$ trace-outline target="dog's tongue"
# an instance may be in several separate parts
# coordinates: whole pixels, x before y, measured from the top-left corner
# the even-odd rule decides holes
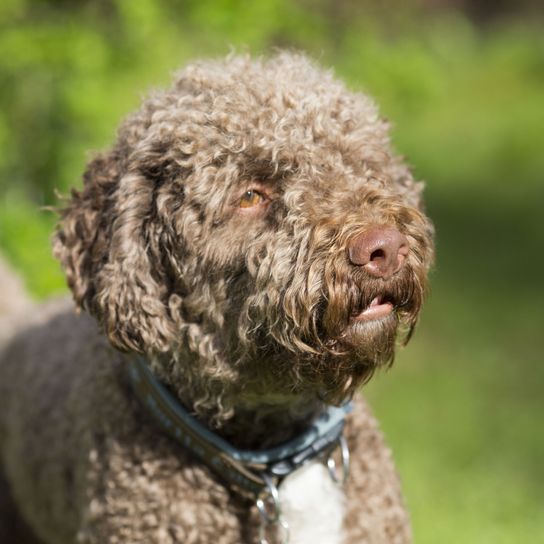
[[[393,310],[393,305],[389,302],[382,302],[381,297],[377,296],[371,301],[370,305],[365,308],[361,313],[354,317],[355,322],[364,322],[382,318],[390,314]]]

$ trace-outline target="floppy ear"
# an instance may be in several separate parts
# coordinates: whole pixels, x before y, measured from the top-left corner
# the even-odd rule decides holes
[[[111,226],[104,218],[112,213],[113,196],[117,188],[119,176],[119,162],[114,152],[95,157],[89,164],[83,176],[84,186],[82,191],[72,190],[68,203],[60,212],[61,218],[53,238],[53,254],[59,260],[66,275],[68,285],[72,291],[77,306],[93,313],[93,302],[96,292],[95,279],[108,254]]]
[[[84,187],[82,191],[73,191],[71,200],[63,211],[53,241],[54,254],[60,260],[77,305],[93,314],[102,325],[112,344],[120,349],[144,352],[162,352],[170,348],[175,337],[173,320],[170,316],[167,298],[155,278],[161,278],[161,256],[150,254],[157,245],[149,243],[150,219],[153,215],[155,182],[138,170],[121,173],[121,161],[116,151],[99,156],[90,163],[84,176]]]

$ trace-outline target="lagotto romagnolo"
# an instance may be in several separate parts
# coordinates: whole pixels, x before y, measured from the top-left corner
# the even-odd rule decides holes
[[[113,147],[96,156],[85,169],[83,189],[74,190],[62,206],[53,244],[79,312],[67,301],[53,301],[43,305],[5,304],[0,327],[5,333],[0,364],[0,541],[17,543],[38,541],[47,544],[232,544],[288,541],[292,544],[397,544],[410,542],[410,527],[393,463],[371,413],[357,392],[376,370],[392,363],[396,345],[407,341],[418,319],[433,253],[433,227],[421,208],[422,183],[416,183],[405,163],[390,147],[388,128],[370,97],[349,90],[332,75],[300,54],[282,52],[264,60],[238,56],[193,63],[177,74],[170,88],[152,93],[121,125]],[[146,407],[130,382],[129,369],[136,359],[193,420],[238,451],[264,452],[286,443],[296,470],[280,477],[269,468],[241,467],[268,477],[260,502],[235,486],[202,457],[160,428],[169,414]],[[354,398],[338,442],[350,451],[350,471],[344,483],[338,443],[323,447],[323,436],[306,448],[322,449],[305,462],[293,446],[333,410]],[[2,280],[0,298],[21,297]]]

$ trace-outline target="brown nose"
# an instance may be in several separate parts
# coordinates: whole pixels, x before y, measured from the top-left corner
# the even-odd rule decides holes
[[[385,226],[375,226],[363,232],[351,240],[348,249],[349,259],[353,265],[362,266],[372,276],[386,279],[392,276],[401,269],[409,252],[409,246],[407,238],[397,230],[393,228]]]

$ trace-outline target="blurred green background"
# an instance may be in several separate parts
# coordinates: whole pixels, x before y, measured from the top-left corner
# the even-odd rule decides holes
[[[193,57],[225,55],[232,48],[261,54],[276,46],[303,49],[333,69],[353,87],[375,95],[385,116],[393,120],[395,147],[408,157],[418,177],[427,181],[427,208],[437,227],[437,263],[432,279],[432,291],[416,335],[408,349],[400,353],[392,371],[378,376],[366,389],[395,453],[413,519],[416,543],[494,543],[544,542],[544,367],[539,346],[544,334],[542,272],[544,268],[544,55],[543,10],[536,1],[436,0],[403,1],[309,0],[1,0],[0,15],[0,249],[24,277],[31,292],[39,298],[64,290],[63,278],[50,255],[49,238],[55,217],[39,208],[56,202],[55,194],[78,184],[89,152],[111,144],[119,120],[136,106],[148,87],[167,85],[171,72]]]

